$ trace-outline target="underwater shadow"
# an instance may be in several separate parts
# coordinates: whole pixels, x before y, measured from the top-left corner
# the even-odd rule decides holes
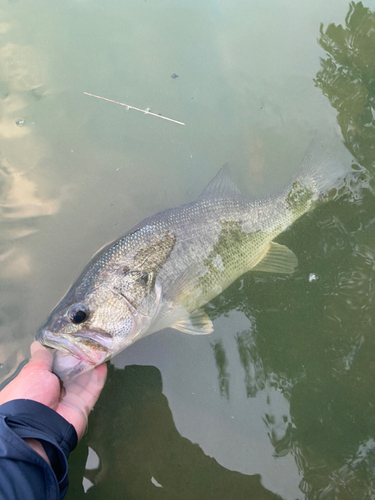
[[[119,370],[109,365],[108,379],[102,395],[90,417],[88,432],[76,451],[72,454],[69,462],[71,483],[67,499],[98,499],[109,498],[147,500],[165,499],[224,500],[231,498],[238,500],[276,500],[282,498],[261,486],[261,475],[247,475],[224,468],[213,458],[206,455],[198,445],[181,436],[175,426],[167,398],[162,392],[162,380],[160,371],[154,366],[128,366],[123,370]],[[85,469],[88,447],[95,451],[100,461],[96,468],[91,470]],[[87,490],[84,494],[83,482]]]

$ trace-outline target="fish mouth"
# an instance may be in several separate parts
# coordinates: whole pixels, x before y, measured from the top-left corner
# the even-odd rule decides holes
[[[112,344],[112,339],[104,332],[92,330],[88,331],[82,331],[73,335],[57,333],[52,332],[46,329],[41,329],[37,335],[36,340],[46,347],[55,349],[52,371],[63,380],[70,380],[104,362],[110,357]]]

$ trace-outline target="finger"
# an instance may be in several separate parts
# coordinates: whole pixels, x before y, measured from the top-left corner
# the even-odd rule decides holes
[[[94,369],[91,373],[90,379],[88,380],[84,389],[90,394],[94,396],[96,401],[100,394],[105,384],[106,379],[107,375],[107,368],[106,364],[102,364],[94,368]],[[92,408],[93,404],[91,407]]]
[[[101,388],[101,390],[104,386],[106,381],[107,376],[107,372],[108,372],[106,363],[103,363],[95,368],[94,371],[94,382],[96,382]]]
[[[73,381],[67,388],[67,393],[79,396],[86,407],[91,411],[99,396],[105,383],[107,372],[107,368],[105,364],[97,367],[93,370],[84,374]]]
[[[72,382],[66,388],[67,392],[58,407],[56,411],[67,420],[75,427],[79,440],[81,439],[87,424],[88,416],[98,398],[106,380],[107,370],[106,365],[100,365],[91,371],[83,374]],[[85,384],[84,386],[80,384]]]
[[[101,391],[105,383],[107,375],[107,368],[106,364],[101,364],[93,369],[77,377],[73,382],[74,388],[72,387],[74,391],[78,393],[79,391],[86,390],[89,388]]]
[[[35,341],[30,345],[31,358],[28,364],[29,365],[43,364],[41,365],[49,371],[53,370],[52,369],[53,359],[53,355],[52,350],[43,347],[39,342]]]
[[[87,405],[91,411],[97,401],[106,381],[107,372],[107,368],[105,364],[97,367],[93,370],[92,376],[87,385],[85,389],[80,395]]]

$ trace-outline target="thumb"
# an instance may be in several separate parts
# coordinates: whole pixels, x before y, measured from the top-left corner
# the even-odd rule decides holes
[[[30,347],[31,354],[31,358],[29,362],[26,366],[32,366],[36,367],[37,365],[41,368],[47,369],[48,371],[52,371],[53,357],[53,351],[44,347],[38,342],[34,341]]]

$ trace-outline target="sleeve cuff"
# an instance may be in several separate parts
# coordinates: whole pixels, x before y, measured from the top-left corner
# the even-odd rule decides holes
[[[77,445],[78,440],[76,432],[73,426],[57,413],[48,407],[38,402],[25,399],[20,399],[7,402],[0,406],[0,414],[6,417],[7,423],[14,432],[22,438],[32,438],[46,440],[46,435],[50,437],[47,441],[52,443],[54,442],[61,448],[67,458]]]
[[[10,401],[0,406],[0,421],[4,422],[0,428],[0,436],[9,441],[5,451],[7,459],[19,461],[24,461],[26,457],[29,462],[41,466],[43,470],[49,470],[53,476],[60,493],[60,497],[64,498],[69,484],[67,460],[71,451],[76,447],[78,441],[76,432],[73,426],[53,410],[43,404],[30,400],[23,399]],[[40,441],[50,461],[51,466],[22,440],[25,438],[33,438]],[[17,445],[15,440],[23,441]]]

